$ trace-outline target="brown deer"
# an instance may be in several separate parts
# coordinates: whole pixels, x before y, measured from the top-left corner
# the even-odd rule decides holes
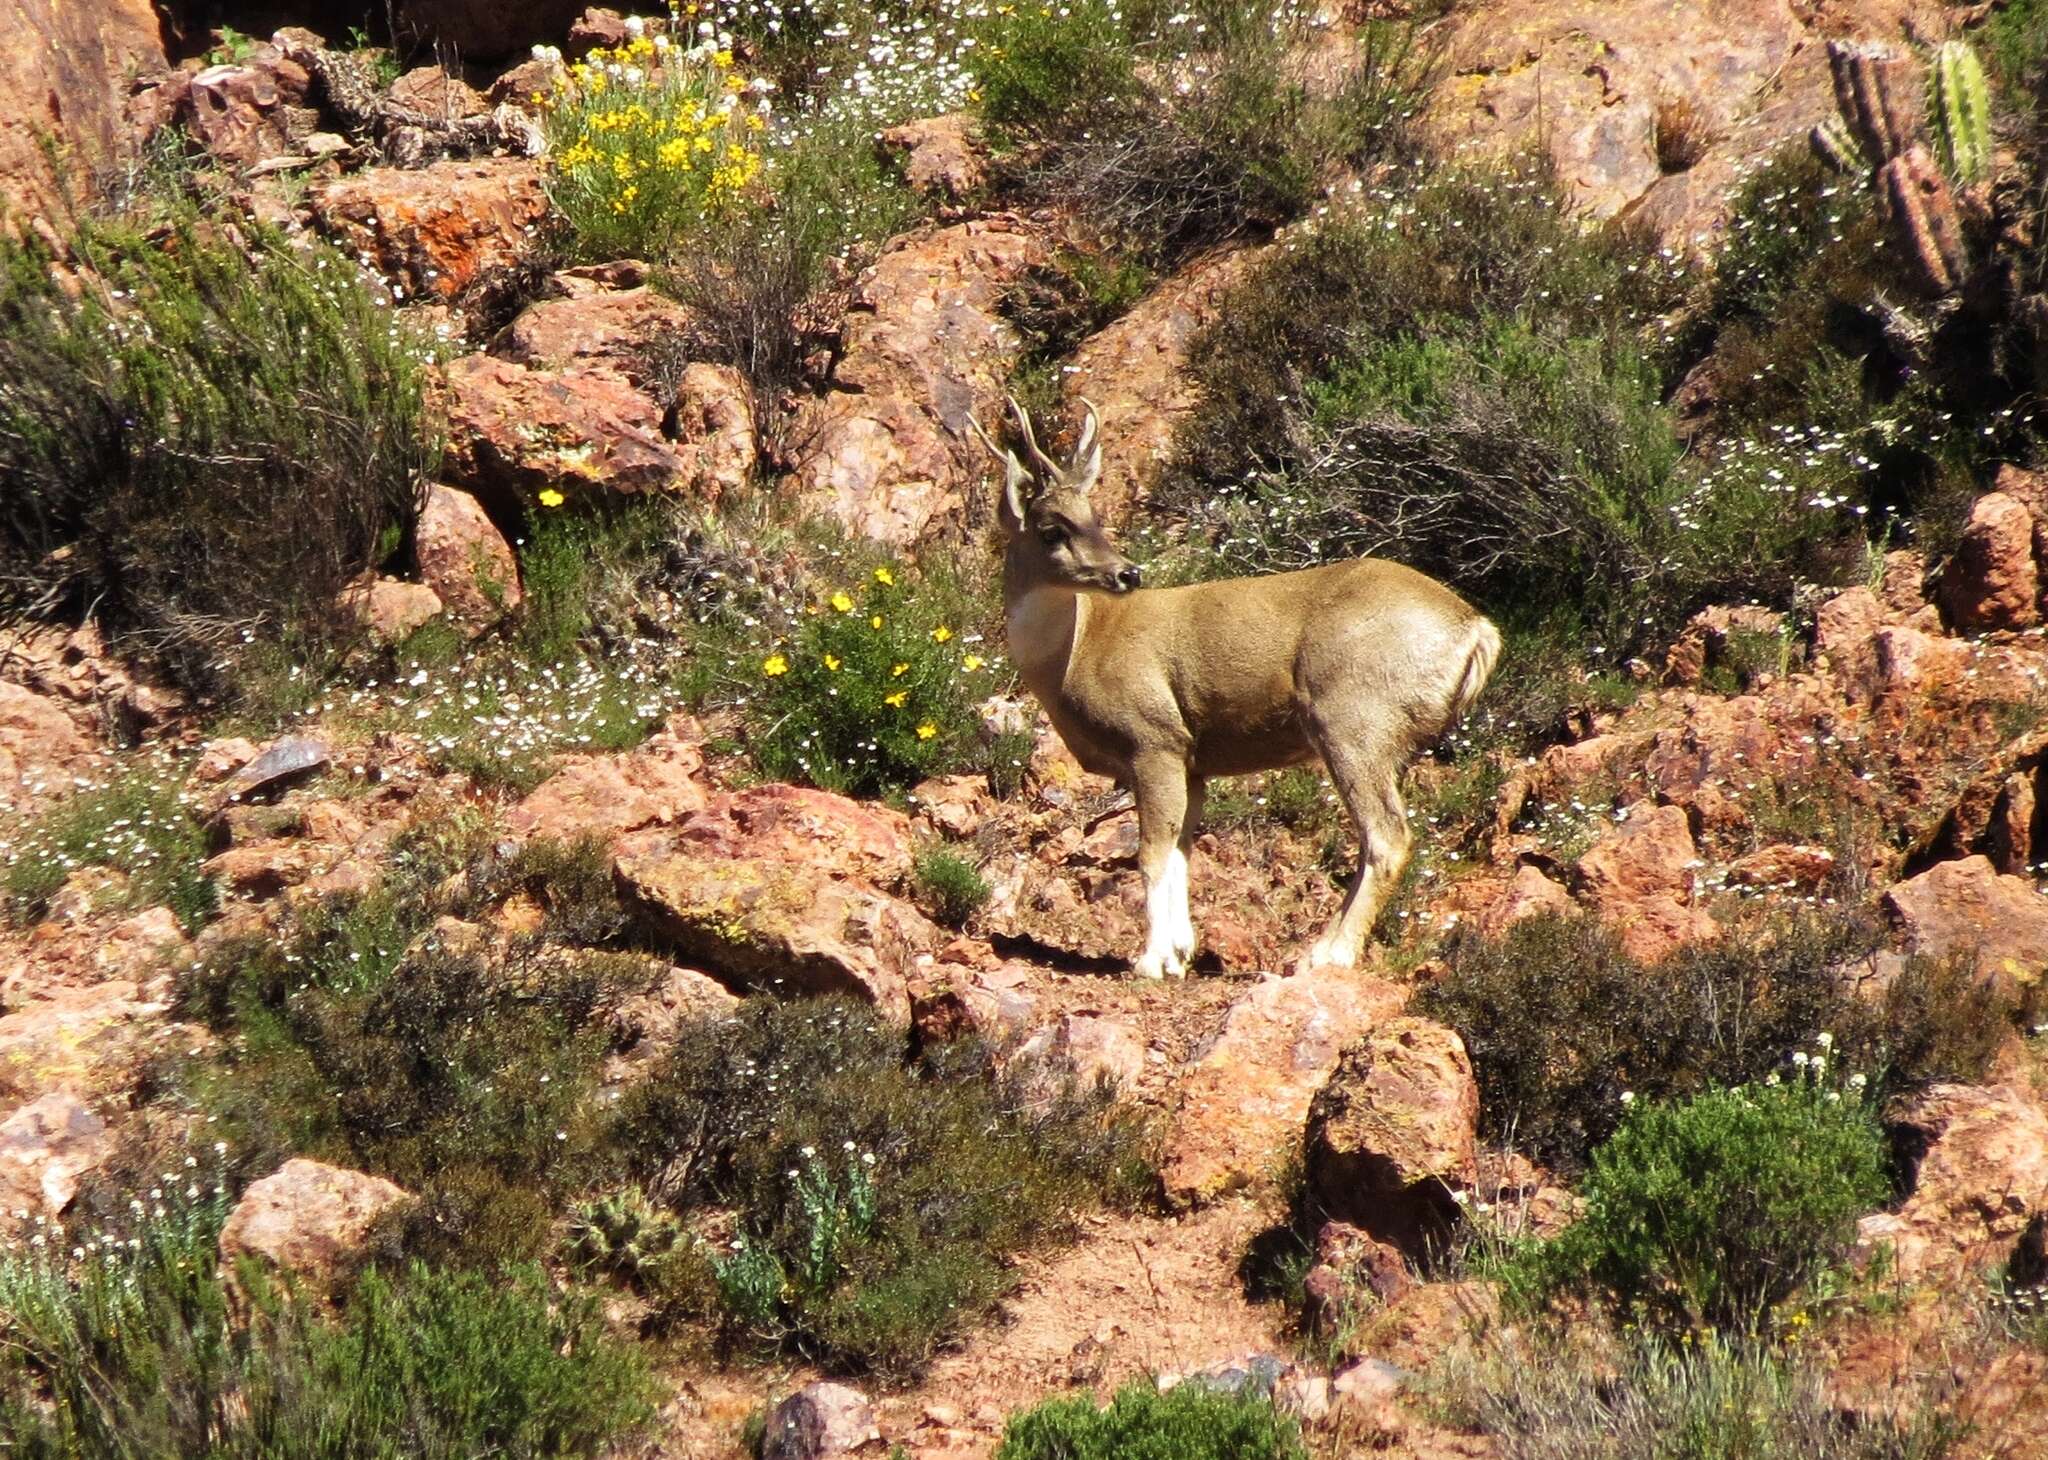
[[[1088,500],[1102,468],[1097,413],[1091,404],[1071,462],[1063,468],[1038,446],[1028,412],[1009,401],[1029,463],[997,445],[972,417],[969,424],[1006,472],[999,513],[1005,533],[1004,598],[1010,655],[1075,758],[1089,771],[1114,778],[1134,793],[1149,934],[1133,970],[1142,977],[1183,976],[1196,941],[1188,906],[1188,853],[1200,819],[1207,779],[1322,761],[1359,831],[1362,860],[1341,909],[1309,950],[1306,965],[1353,966],[1412,844],[1399,780],[1408,762],[1458,721],[1484,687],[1501,647],[1495,626],[1444,585],[1399,563],[1366,558],[1266,576],[1142,590],[1140,570],[1108,539]]]

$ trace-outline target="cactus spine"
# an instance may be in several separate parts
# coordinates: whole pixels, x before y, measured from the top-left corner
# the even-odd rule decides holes
[[[1991,103],[1984,71],[1974,49],[1966,42],[1951,39],[1936,51],[1931,69],[1927,109],[1937,153],[1951,179],[1964,183],[1978,182],[1990,172],[1992,152]]]
[[[1895,243],[1902,249],[1923,292],[1937,296],[1956,290],[1968,271],[1968,259],[1958,209],[1946,178],[1924,147],[1914,146],[1885,164],[1876,175],[1877,202]]]
[[[1826,119],[1812,129],[1809,138],[1813,152],[1820,160],[1835,171],[1846,174],[1867,173],[1872,169],[1855,136],[1843,119],[1837,115]]]

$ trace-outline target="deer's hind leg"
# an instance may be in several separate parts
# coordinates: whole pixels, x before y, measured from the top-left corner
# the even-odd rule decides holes
[[[1408,746],[1382,733],[1355,729],[1348,735],[1339,733],[1341,727],[1316,725],[1312,733],[1339,796],[1352,817],[1360,839],[1360,863],[1341,908],[1310,949],[1306,964],[1351,967],[1357,963],[1385,897],[1395,884],[1408,857],[1413,841],[1399,779]]]
[[[1179,756],[1155,755],[1137,763],[1132,779],[1140,821],[1139,867],[1144,881],[1148,933],[1146,945],[1132,969],[1141,978],[1183,977],[1194,938],[1187,903],[1188,880],[1184,837],[1189,821],[1191,781],[1186,763]]]

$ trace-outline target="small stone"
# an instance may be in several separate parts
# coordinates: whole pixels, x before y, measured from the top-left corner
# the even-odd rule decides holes
[[[882,1441],[872,1404],[862,1392],[844,1384],[818,1382],[798,1391],[777,1405],[768,1420],[761,1450],[762,1460],[822,1460],[827,1457],[855,1454]]]

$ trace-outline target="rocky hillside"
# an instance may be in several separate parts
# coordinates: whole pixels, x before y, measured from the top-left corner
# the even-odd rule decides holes
[[[0,245],[0,850],[0,1437],[34,1454],[341,1455],[2019,1456],[2048,1452],[2048,879],[2048,456],[2035,415],[2047,371],[2048,17],[2030,4],[1482,3],[1325,9],[696,4],[666,15],[406,0],[371,34],[324,13],[79,16],[27,6],[37,46],[0,65],[9,114],[60,122],[69,153],[0,146],[12,233]],[[1508,651],[1480,710],[1409,775],[1416,852],[1360,970],[1301,966],[1351,867],[1354,833],[1318,772],[1218,783],[1192,865],[1197,972],[1182,983],[1128,977],[1145,926],[1130,800],[1071,759],[1006,659],[984,424],[1010,395],[1052,421],[1091,401],[1106,441],[1098,511],[1155,580],[1187,581],[1379,551],[1451,580],[1502,624]]]

